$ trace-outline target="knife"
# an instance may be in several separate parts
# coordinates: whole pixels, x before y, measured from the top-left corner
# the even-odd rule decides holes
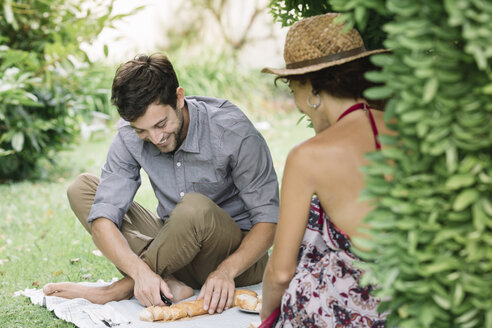
[[[165,305],[170,306],[172,305],[172,301],[169,299],[161,292],[160,294],[161,298],[161,299],[164,303]]]

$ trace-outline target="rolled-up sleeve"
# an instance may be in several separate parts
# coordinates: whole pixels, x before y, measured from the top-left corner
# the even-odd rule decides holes
[[[140,174],[140,167],[128,150],[122,140],[119,132],[111,144],[108,153],[106,162],[102,168],[101,179],[96,192],[95,199],[88,218],[88,222],[91,223],[96,219],[102,217],[109,219],[113,222],[120,228],[122,223],[123,217],[128,210],[141,183]]]
[[[250,219],[253,225],[262,222],[277,223],[279,210],[279,197],[278,182],[270,152],[264,139],[258,134],[251,134],[241,138],[240,145],[233,153],[232,163],[232,175],[234,183],[239,191],[239,195],[250,215]],[[229,137],[226,132],[225,138],[236,138],[241,137],[236,135],[229,135]]]

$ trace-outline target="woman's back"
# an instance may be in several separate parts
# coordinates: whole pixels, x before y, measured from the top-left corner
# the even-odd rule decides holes
[[[338,228],[351,237],[359,234],[358,229],[363,218],[370,209],[369,204],[358,200],[361,192],[364,187],[364,177],[360,170],[361,166],[368,164],[365,154],[376,150],[375,137],[371,128],[368,112],[358,110],[351,113],[332,126],[298,146],[306,156],[306,170],[311,170],[311,174],[316,176],[315,191],[324,210]],[[385,125],[383,119],[383,111],[371,110],[379,134],[392,134]]]

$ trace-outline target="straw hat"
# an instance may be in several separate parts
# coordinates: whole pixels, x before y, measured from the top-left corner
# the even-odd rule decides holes
[[[333,20],[341,14],[335,13],[329,13],[303,19],[295,23],[289,30],[287,34],[284,49],[284,59],[286,64],[286,68],[275,69],[273,68],[266,68],[262,69],[262,73],[269,73],[281,76],[292,75],[299,75],[320,70],[329,67],[338,65],[377,53],[390,52],[387,49],[367,50],[359,33],[354,29],[347,31],[343,31],[345,25],[336,23]]]

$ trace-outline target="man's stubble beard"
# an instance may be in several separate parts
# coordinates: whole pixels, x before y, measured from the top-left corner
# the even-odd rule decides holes
[[[182,109],[177,109],[176,107],[175,111],[180,122],[177,131],[173,132],[172,134],[174,137],[174,148],[171,150],[166,152],[160,151],[164,153],[172,155],[181,144],[180,145],[180,140],[182,136],[183,130],[184,121],[184,117]]]

